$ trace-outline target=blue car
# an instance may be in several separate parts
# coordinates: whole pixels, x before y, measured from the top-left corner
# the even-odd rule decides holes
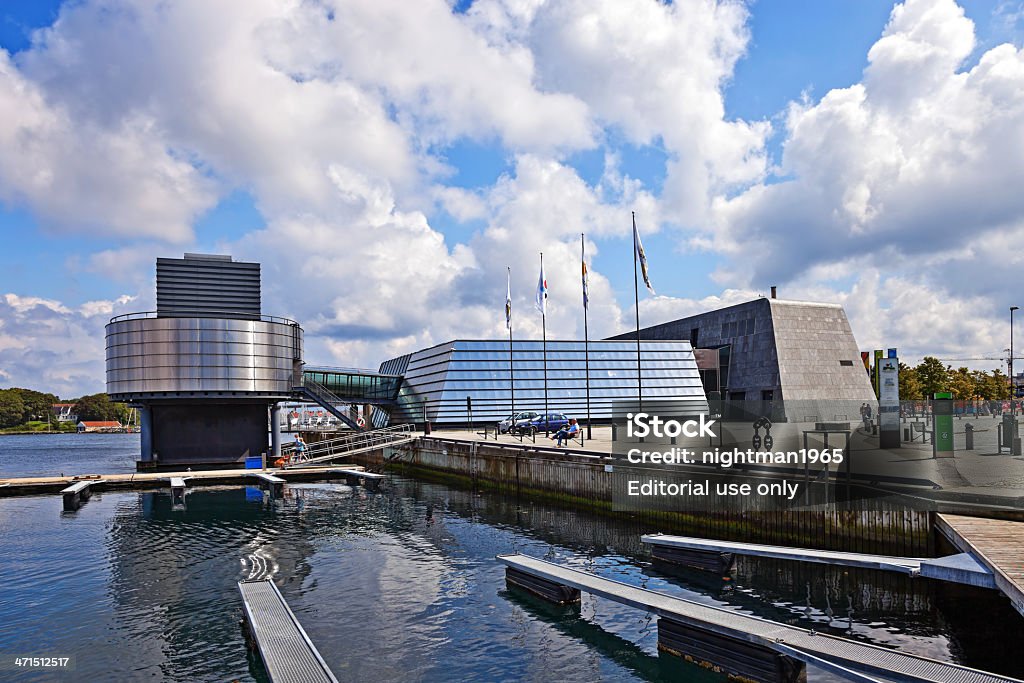
[[[522,420],[516,423],[515,431],[521,434],[528,434],[532,435],[544,431],[555,432],[568,425],[569,419],[565,414],[559,413],[548,413],[545,419],[545,414],[539,414],[528,420]]]

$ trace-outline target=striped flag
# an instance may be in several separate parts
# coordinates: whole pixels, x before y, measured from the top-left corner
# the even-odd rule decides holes
[[[636,249],[636,255],[639,260],[642,275],[645,285],[651,294],[655,294],[649,278],[648,266],[645,253],[637,230],[634,213],[633,220],[633,230]]]
[[[510,267],[507,267],[507,293],[505,305],[506,321],[507,328],[511,331],[511,315],[512,305],[510,289]]]
[[[544,272],[543,261],[543,257],[541,254],[541,265],[535,301],[537,309],[544,315],[546,315],[546,301],[548,297],[548,286]]]

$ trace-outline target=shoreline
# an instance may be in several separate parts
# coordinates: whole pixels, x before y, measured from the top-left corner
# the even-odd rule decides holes
[[[0,431],[0,436],[13,435],[99,435],[122,434],[139,434],[139,432],[89,432],[67,431]]]

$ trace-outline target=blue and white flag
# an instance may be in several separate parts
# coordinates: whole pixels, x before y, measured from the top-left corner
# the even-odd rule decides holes
[[[651,294],[655,294],[649,278],[648,266],[644,250],[637,230],[634,213],[633,218],[633,227],[634,239],[636,247],[636,255],[639,261],[642,275],[645,285]]]

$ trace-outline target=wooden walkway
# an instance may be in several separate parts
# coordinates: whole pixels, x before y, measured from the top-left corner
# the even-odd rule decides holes
[[[991,683],[1017,681],[1012,678],[796,627],[676,597],[597,576],[590,573],[524,555],[498,555],[497,560],[509,569],[553,585],[582,591],[656,614],[660,618],[711,636],[718,635],[727,639],[718,649],[728,659],[730,649],[746,643],[810,663],[826,662],[854,674],[862,681],[865,676],[906,681],[926,681],[936,683]],[[659,644],[662,640],[662,627],[659,621]]]
[[[937,528],[957,549],[970,554],[992,571],[997,589],[1010,599],[1012,606],[1024,616],[1024,522],[1017,522],[944,514],[938,514],[937,519]]]

